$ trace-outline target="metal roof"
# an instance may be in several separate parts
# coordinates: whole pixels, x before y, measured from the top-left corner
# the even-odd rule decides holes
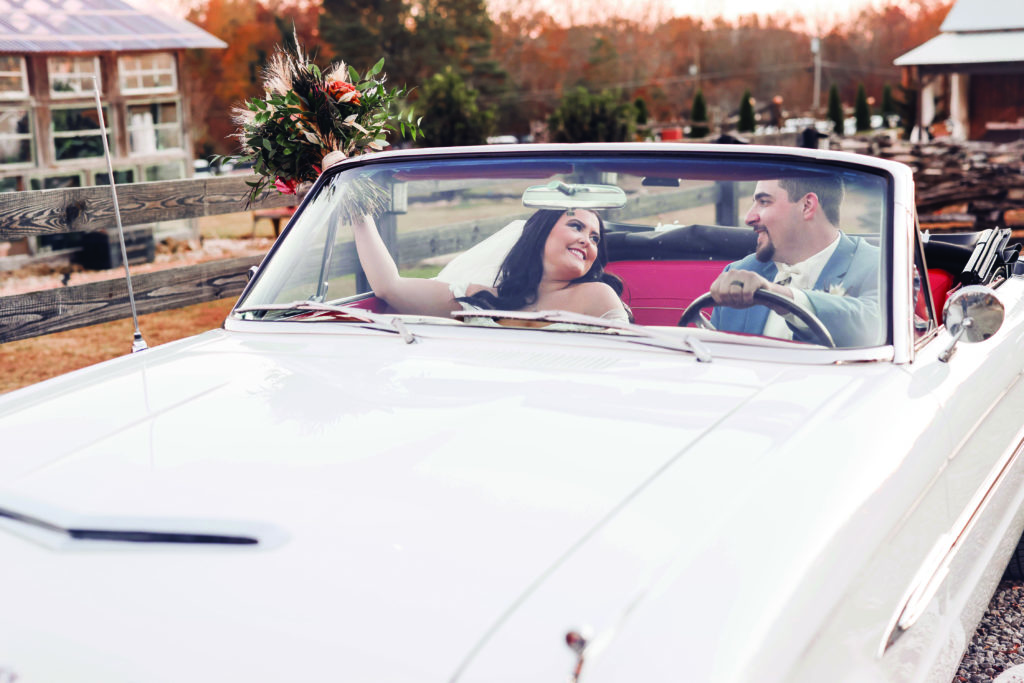
[[[946,67],[951,66],[1024,62],[1024,2],[1020,0],[957,0],[945,18],[940,28],[940,35],[898,57],[893,63],[898,66]]]
[[[1024,29],[1024,3],[1019,0],[959,0],[951,9],[940,28],[941,32],[992,31],[1001,31],[1017,29]]]
[[[990,63],[1024,62],[1024,31],[1010,31],[971,33],[943,33],[920,46],[893,60],[896,66],[925,66],[983,64]]]
[[[0,53],[63,53],[113,51],[119,52],[192,48],[226,48],[226,43],[187,21],[153,9],[140,10],[121,0],[0,0]]]

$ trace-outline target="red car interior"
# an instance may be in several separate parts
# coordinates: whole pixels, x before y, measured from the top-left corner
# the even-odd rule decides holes
[[[623,281],[622,298],[631,309],[638,325],[673,326],[690,303],[709,290],[711,283],[727,264],[752,252],[754,244],[753,233],[749,229],[696,225],[686,226],[662,232],[613,225],[606,236],[610,257],[607,270]],[[937,267],[928,268],[928,281],[937,315],[941,316],[943,305],[955,282],[955,275],[963,266],[971,252],[969,247],[936,243],[927,249],[929,262],[936,261]],[[389,312],[385,303],[370,294],[347,305],[379,313]],[[918,291],[916,307],[917,316],[928,318],[924,291]]]

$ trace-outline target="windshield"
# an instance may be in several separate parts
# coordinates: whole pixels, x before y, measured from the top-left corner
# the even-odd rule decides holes
[[[321,180],[256,277],[234,316],[247,319],[326,319],[286,304],[309,302],[360,308],[373,312],[434,316],[463,324],[494,324],[498,316],[452,316],[454,312],[500,310],[534,311],[557,310],[649,326],[675,327],[690,306],[708,292],[703,310],[693,310],[684,325],[713,326],[720,331],[849,348],[886,343],[887,299],[884,258],[892,219],[890,179],[875,169],[778,156],[743,154],[581,154],[382,158],[346,166]]]

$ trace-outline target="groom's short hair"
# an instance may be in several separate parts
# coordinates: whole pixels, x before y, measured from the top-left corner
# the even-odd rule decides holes
[[[809,193],[815,193],[826,217],[832,225],[838,227],[840,220],[840,207],[845,195],[844,183],[838,174],[828,174],[811,177],[793,177],[779,179],[778,183],[780,187],[786,191],[791,202],[795,202]]]

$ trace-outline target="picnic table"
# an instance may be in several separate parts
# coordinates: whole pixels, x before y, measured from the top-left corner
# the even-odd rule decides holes
[[[253,235],[255,238],[257,223],[261,219],[267,219],[272,223],[275,237],[279,236],[282,221],[286,221],[293,215],[297,208],[295,205],[290,207],[279,207],[253,210]]]

